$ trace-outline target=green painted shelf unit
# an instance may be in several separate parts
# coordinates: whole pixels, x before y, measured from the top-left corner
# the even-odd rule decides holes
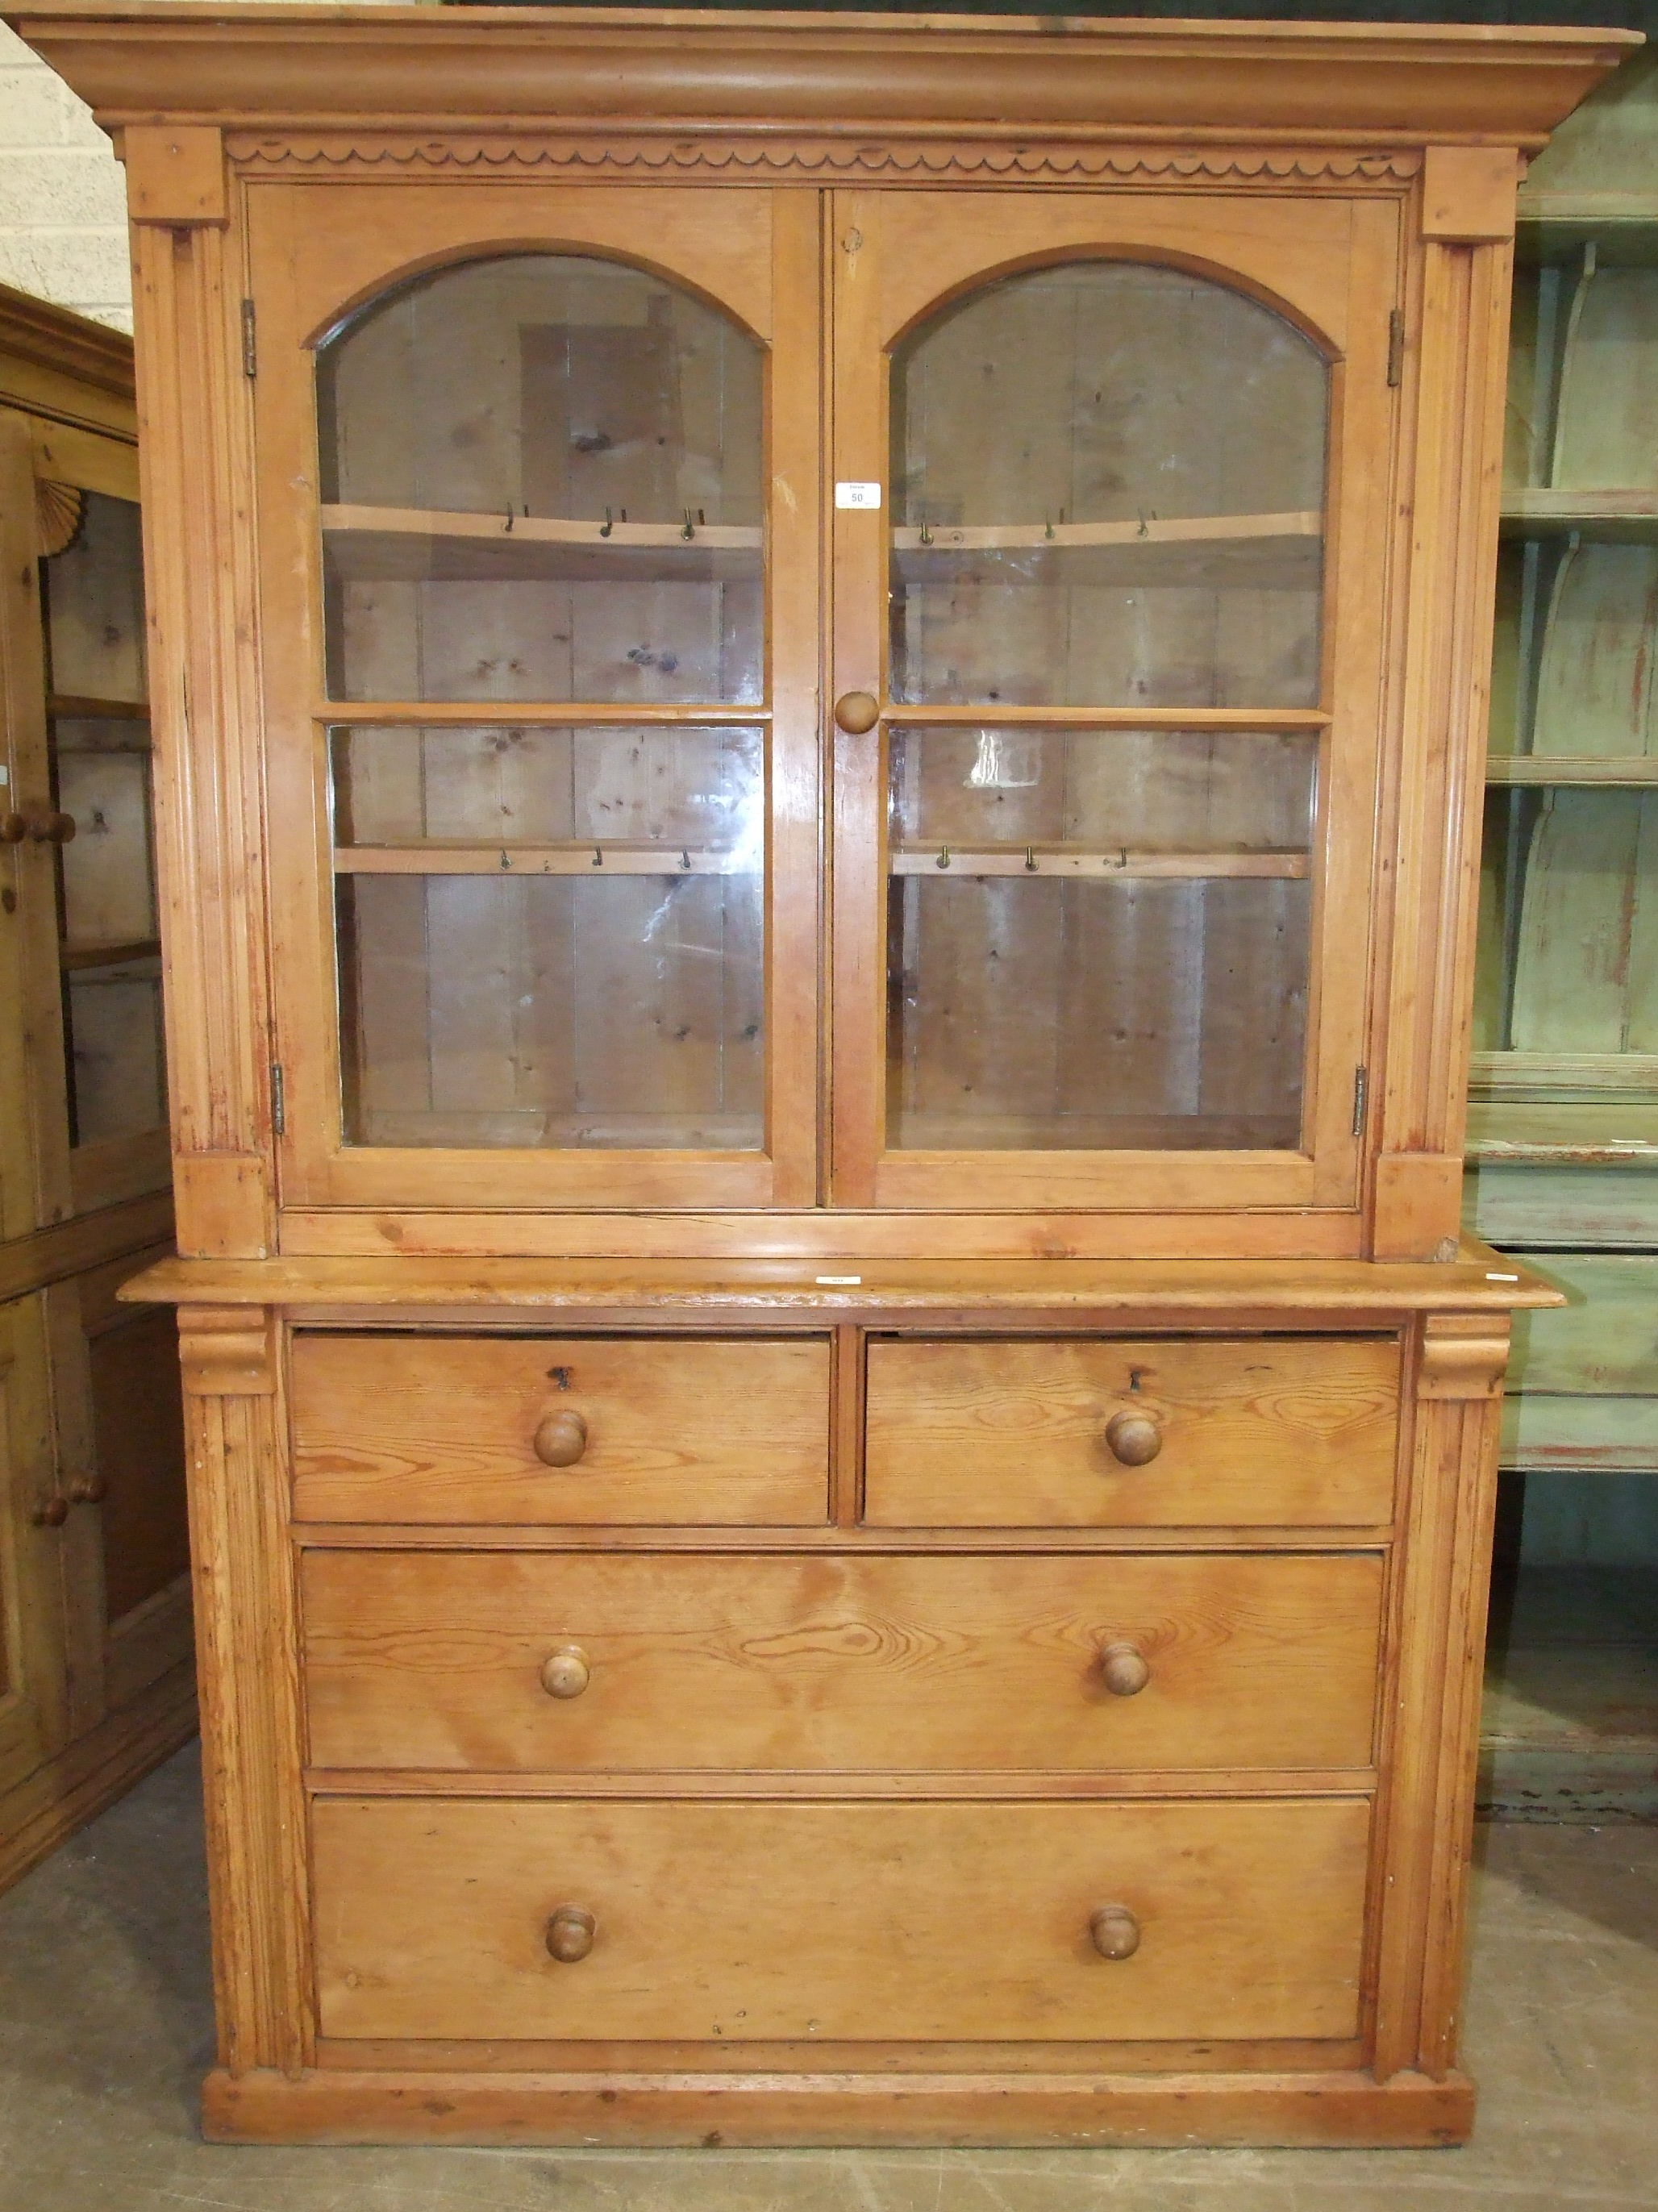
[[[1503,1446],[1515,1534],[1497,1584],[1486,1722],[1485,1799],[1500,1813],[1550,1817],[1658,1817],[1658,58],[1641,55],[1565,126],[1523,185],[1517,252],[1469,1137],[1468,1220],[1484,1237],[1530,1256],[1571,1296],[1567,1309],[1519,1320]]]

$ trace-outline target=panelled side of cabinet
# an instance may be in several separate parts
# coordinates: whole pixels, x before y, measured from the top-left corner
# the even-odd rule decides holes
[[[14,1880],[187,1737],[194,1723],[183,1461],[172,1311],[118,1304],[118,1289],[168,1247],[164,1082],[159,1037],[160,953],[151,890],[148,715],[131,344],[120,334],[0,289],[0,1295],[8,1320],[11,1461],[6,1485],[9,1752],[0,1779],[0,1882]]]

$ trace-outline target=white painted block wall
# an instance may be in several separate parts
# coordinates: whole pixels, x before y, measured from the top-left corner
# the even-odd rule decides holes
[[[131,329],[131,280],[123,178],[107,137],[95,126],[87,108],[11,30],[0,24],[0,282],[125,330]]]
[[[0,282],[127,331],[131,327],[130,269],[122,173],[108,140],[82,102],[9,28],[0,25]]]

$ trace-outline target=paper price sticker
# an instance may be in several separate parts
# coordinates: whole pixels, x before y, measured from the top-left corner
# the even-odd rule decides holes
[[[881,487],[878,482],[838,481],[835,489],[835,502],[837,509],[878,510],[882,505]]]

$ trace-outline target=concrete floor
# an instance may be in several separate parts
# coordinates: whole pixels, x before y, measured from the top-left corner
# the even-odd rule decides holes
[[[1453,2152],[538,2152],[229,2149],[197,2140],[194,2092],[211,2048],[197,1775],[183,1753],[0,1901],[0,2212],[1381,2212],[1391,2209],[1658,2208],[1658,1827],[1502,1826],[1485,1833],[1467,2054],[1485,2093],[1474,2143]]]

